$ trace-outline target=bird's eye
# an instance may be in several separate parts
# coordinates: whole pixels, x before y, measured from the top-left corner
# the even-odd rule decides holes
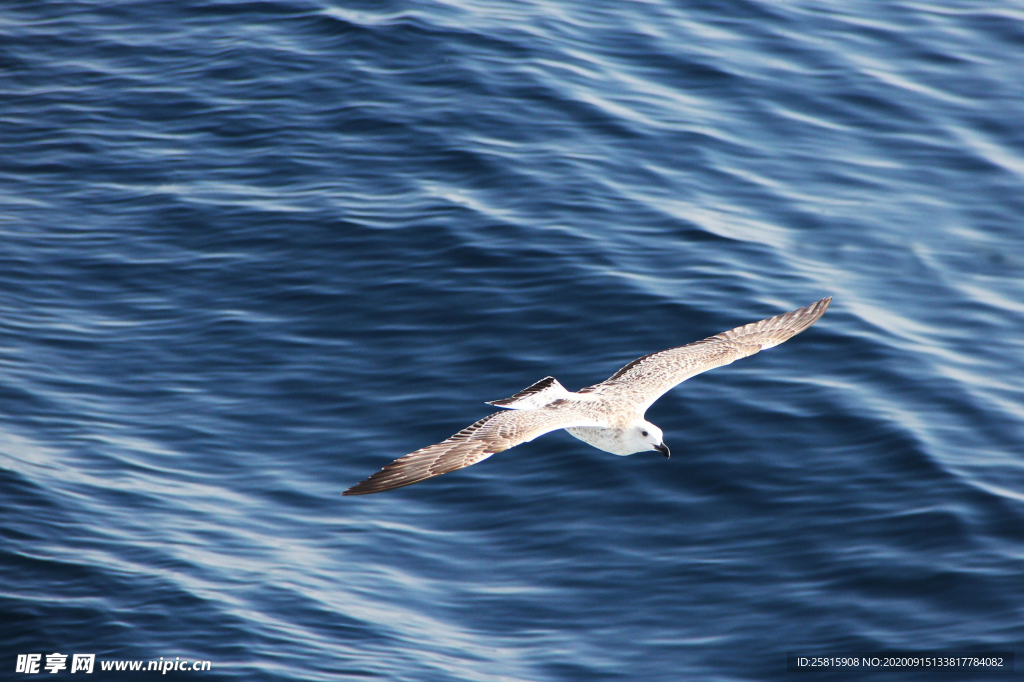
[[[647,437],[649,435],[647,431],[645,430],[643,431],[642,432],[642,436]]]

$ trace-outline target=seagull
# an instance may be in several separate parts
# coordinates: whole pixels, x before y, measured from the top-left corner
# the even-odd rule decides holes
[[[658,451],[667,458],[671,456],[661,429],[644,418],[645,412],[658,398],[678,384],[696,375],[778,345],[808,328],[822,316],[831,302],[831,296],[803,308],[736,328],[690,344],[646,355],[630,362],[601,383],[571,393],[550,375],[508,398],[487,403],[508,410],[492,413],[440,443],[423,448],[396,460],[360,483],[344,491],[342,495],[359,495],[382,492],[416,483],[475,464],[495,454],[559,429],[564,429],[577,438],[601,450],[623,456],[645,451]]]

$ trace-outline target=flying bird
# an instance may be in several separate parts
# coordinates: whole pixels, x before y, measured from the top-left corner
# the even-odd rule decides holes
[[[831,302],[830,296],[811,305],[774,317],[739,327],[690,344],[650,354],[632,361],[601,383],[571,393],[550,375],[508,398],[487,403],[507,410],[490,414],[440,443],[423,448],[396,460],[368,478],[342,493],[346,495],[371,494],[405,486],[478,463],[492,455],[561,428],[598,449],[623,456],[645,451],[658,451],[668,459],[670,452],[660,428],[644,419],[645,412],[659,397],[678,384],[696,375],[778,345],[808,328],[821,317]]]

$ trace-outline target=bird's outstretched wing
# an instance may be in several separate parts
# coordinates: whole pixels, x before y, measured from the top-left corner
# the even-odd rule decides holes
[[[416,451],[396,460],[365,480],[343,492],[343,496],[374,493],[401,487],[475,464],[495,454],[558,429],[581,426],[605,426],[603,421],[585,411],[576,409],[566,400],[558,404],[540,409],[496,412],[478,421],[442,442]]]
[[[830,296],[813,304],[781,315],[738,327],[694,343],[646,355],[631,362],[600,384],[582,389],[578,393],[594,392],[605,396],[625,399],[641,407],[641,413],[651,406],[659,397],[678,384],[698,374],[727,364],[780,344],[809,327],[821,317],[831,302]]]

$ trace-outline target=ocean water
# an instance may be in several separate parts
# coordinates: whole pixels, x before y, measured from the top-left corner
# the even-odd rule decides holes
[[[156,672],[100,671],[101,660],[209,660],[211,670],[166,673],[195,680],[623,681],[836,679],[837,671],[787,672],[787,652],[1024,651],[1024,8],[1018,2],[512,1],[7,0],[0,12],[0,678],[19,680],[18,655],[63,653],[96,655],[95,679],[153,679]],[[552,374],[571,391],[602,380],[631,359],[808,304],[829,294],[835,302],[818,324],[780,347],[685,382],[648,411],[674,453],[614,457],[558,432],[449,475],[379,495],[342,498],[339,493],[403,454],[443,439],[491,411],[486,404]],[[938,679],[936,671],[857,672],[852,679]],[[996,679],[1000,674],[958,669],[948,679]]]

